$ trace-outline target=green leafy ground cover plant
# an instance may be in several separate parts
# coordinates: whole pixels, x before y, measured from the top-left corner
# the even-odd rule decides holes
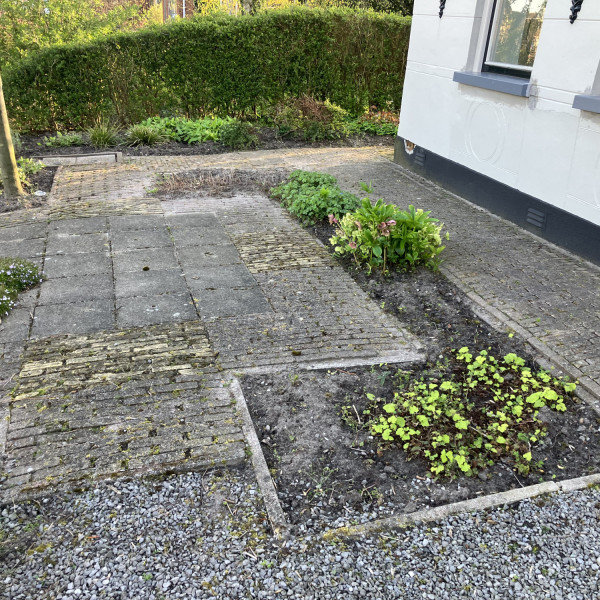
[[[335,247],[335,252],[341,255],[351,254],[357,263],[366,265],[369,272],[374,268],[381,268],[384,272],[391,266],[406,269],[411,269],[419,265],[435,270],[439,264],[439,256],[443,249],[441,233],[443,225],[430,216],[430,211],[423,211],[410,205],[406,211],[399,209],[395,204],[387,204],[380,198],[374,205],[368,197],[363,199],[360,208],[354,212],[346,214],[341,220],[332,217],[329,222],[337,225],[335,235],[329,240]],[[372,190],[363,183],[363,188],[369,194]]]
[[[78,132],[70,132],[62,133],[61,131],[57,131],[55,136],[45,136],[43,143],[45,147],[66,147],[83,145],[84,141],[84,136]]]
[[[190,119],[183,117],[152,117],[143,121],[141,125],[148,126],[160,132],[169,139],[179,143],[194,144],[219,140],[220,131],[224,125],[231,123],[235,120],[229,117],[225,118],[214,117],[210,117],[199,119]]]
[[[42,280],[38,269],[35,265],[28,261],[16,258],[0,257],[0,316],[4,316],[14,307],[18,293],[19,293],[37,284]]]
[[[337,218],[356,208],[359,204],[359,198],[351,193],[345,192],[337,185],[337,180],[333,176],[321,173],[296,170],[291,173],[287,181],[280,185],[270,189],[271,196],[280,200],[282,206],[303,223],[309,225],[330,218]]]
[[[501,458],[507,458],[519,473],[527,475],[531,469],[533,445],[545,436],[546,425],[539,417],[540,410],[546,408],[563,413],[576,387],[576,383],[554,377],[541,370],[535,372],[525,364],[525,360],[513,353],[497,359],[484,350],[474,356],[466,346],[453,352],[454,371],[449,375],[441,378],[433,376],[403,382],[390,402],[366,394],[373,406],[366,412],[371,416],[368,425],[372,434],[384,444],[398,444],[406,451],[408,460],[418,457],[427,461],[432,475],[452,477],[462,474],[470,476],[492,465]]]

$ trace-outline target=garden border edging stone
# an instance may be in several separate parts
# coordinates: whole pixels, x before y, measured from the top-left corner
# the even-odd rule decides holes
[[[333,541],[339,538],[356,538],[389,530],[399,529],[412,525],[417,525],[422,522],[428,522],[437,521],[453,515],[476,512],[516,503],[546,494],[582,490],[592,486],[600,484],[600,473],[555,483],[551,481],[459,502],[373,521],[365,524],[326,531],[321,537],[326,541]]]

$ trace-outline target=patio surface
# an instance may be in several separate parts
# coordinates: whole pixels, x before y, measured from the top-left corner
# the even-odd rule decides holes
[[[432,210],[450,232],[443,269],[450,278],[503,324],[526,337],[537,349],[580,380],[587,391],[600,398],[600,269],[428,183],[420,181],[392,163],[390,150],[337,148],[250,152],[214,156],[129,158],[122,164],[60,167],[47,208],[0,216],[0,255],[19,256],[39,264],[47,278],[40,287],[23,295],[18,307],[0,325],[0,378],[3,382],[0,440],[4,454],[2,496],[5,500],[99,477],[136,472],[192,469],[219,464],[236,464],[244,459],[245,441],[228,386],[233,373],[274,369],[286,366],[314,367],[420,361],[423,356],[421,343],[388,316],[330,258],[326,250],[282,210],[261,195],[243,194],[228,198],[189,198],[162,202],[148,193],[158,173],[174,173],[202,167],[265,169],[280,167],[326,171],[336,176],[343,187],[360,193],[359,182],[372,182],[375,197]]]

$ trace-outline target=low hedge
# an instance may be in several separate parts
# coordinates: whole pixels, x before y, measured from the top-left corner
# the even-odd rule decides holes
[[[319,99],[327,99],[356,114],[371,105],[396,109],[400,106],[411,19],[397,15],[342,9],[298,9],[273,11],[238,17],[221,15],[180,20],[166,25],[116,35],[89,43],[52,47],[11,66],[3,73],[5,93],[10,116],[18,130],[30,132],[65,129],[80,129],[100,119],[116,117],[121,124],[135,123],[149,116],[179,114],[195,117],[211,114],[247,115],[290,96],[311,95]]]

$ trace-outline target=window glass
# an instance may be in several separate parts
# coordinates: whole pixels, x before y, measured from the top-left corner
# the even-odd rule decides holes
[[[497,0],[494,22],[491,33],[489,50],[486,64],[512,66],[516,68],[528,68],[532,67],[537,49],[540,32],[547,0]]]

